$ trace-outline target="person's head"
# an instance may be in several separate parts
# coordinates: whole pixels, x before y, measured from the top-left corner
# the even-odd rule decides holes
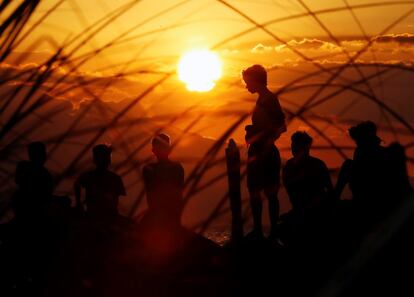
[[[296,131],[291,137],[291,150],[294,157],[302,155],[309,155],[310,150],[312,143],[313,140],[311,136],[309,136],[306,132],[302,131]]]
[[[355,142],[358,147],[364,147],[362,148],[379,146],[381,142],[381,140],[377,135],[377,129],[376,124],[370,121],[364,121],[352,127],[348,130],[350,136]]]
[[[29,144],[28,149],[28,156],[30,161],[40,165],[43,165],[46,161],[47,156],[46,147],[44,143],[42,142],[33,142]]]
[[[246,84],[246,87],[249,92],[254,93],[255,93],[267,86],[267,73],[264,67],[260,65],[256,64],[242,71],[242,75],[243,79]]]
[[[152,151],[157,158],[160,159],[165,159],[169,156],[171,149],[170,137],[166,134],[165,133],[161,133],[157,135],[152,139]]]
[[[112,148],[109,146],[105,144],[100,144],[93,147],[93,159],[95,164],[97,168],[103,169],[107,169],[111,163],[111,158]]]

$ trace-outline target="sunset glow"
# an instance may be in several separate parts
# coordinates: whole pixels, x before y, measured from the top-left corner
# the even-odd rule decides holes
[[[218,56],[213,52],[206,50],[196,50],[185,53],[181,58],[178,65],[178,73],[179,79],[185,83],[188,90],[191,91],[206,92],[213,89],[217,80],[221,77],[221,62]]]

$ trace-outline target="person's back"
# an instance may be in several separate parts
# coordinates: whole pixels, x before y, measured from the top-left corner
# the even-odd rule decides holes
[[[321,160],[310,155],[309,152],[312,142],[312,138],[305,132],[297,132],[292,135],[292,149],[293,157],[287,161],[283,170],[283,182],[294,210],[304,211],[317,206],[328,199],[332,193],[333,189],[328,169],[325,163]]]
[[[155,218],[159,223],[164,224],[180,225],[180,221],[183,204],[182,194],[184,185],[184,170],[180,163],[169,160],[168,156],[170,152],[170,141],[168,136],[164,134],[160,134],[152,141],[153,152],[157,158],[156,162],[150,163],[144,166],[143,170],[143,174],[148,206],[148,217]]]
[[[77,182],[85,189],[85,197],[87,212],[92,215],[101,216],[112,216],[118,214],[117,205],[118,207],[119,196],[126,195],[122,180],[118,174],[108,170],[104,170],[96,169],[91,171],[83,173],[79,178]]]
[[[75,183],[75,194],[78,208],[80,208],[81,188],[85,189],[86,212],[92,217],[102,219],[109,218],[107,219],[114,218],[118,213],[118,202],[120,196],[125,196],[126,194],[125,188],[121,177],[108,169],[108,168],[111,163],[111,148],[105,145],[96,145],[93,150],[93,155],[96,169],[84,173],[79,176]]]
[[[285,130],[285,117],[281,107],[278,99],[276,95],[269,91],[265,93],[259,95],[259,96],[252,114],[252,123],[253,127],[257,130],[257,132],[262,134],[261,136],[264,141],[268,137],[271,139],[275,140],[277,133]]]
[[[175,220],[179,220],[182,208],[183,201],[182,200],[182,194],[184,178],[184,171],[182,166],[178,163],[167,160],[160,161],[148,164],[143,169],[143,173],[147,197],[148,209],[150,213],[157,213]]]
[[[409,183],[405,165],[406,159],[403,150],[399,144],[393,144],[387,147],[379,146],[366,151],[357,149],[355,152],[350,174],[349,181],[350,188],[353,194],[353,199],[364,207],[369,208],[375,208],[379,210],[387,212],[396,204],[411,190]]]
[[[318,205],[328,198],[327,185],[330,181],[329,172],[324,162],[316,157],[308,156],[296,162],[293,158],[288,160],[283,170],[283,181],[291,202],[294,209],[299,207],[307,209]]]
[[[384,147],[380,146],[368,150],[356,149],[353,159],[349,181],[350,188],[353,194],[353,198],[357,203],[369,206],[369,205],[373,206],[384,199],[380,198],[387,194],[386,191],[388,185],[387,176],[388,175],[387,168],[387,162],[386,151]]]

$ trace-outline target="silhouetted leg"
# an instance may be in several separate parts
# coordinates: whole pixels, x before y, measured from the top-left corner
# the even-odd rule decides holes
[[[253,230],[254,233],[258,233],[260,236],[262,233],[262,203],[260,193],[259,191],[250,192],[250,202],[252,211],[254,227]]]
[[[275,187],[268,188],[264,191],[266,196],[268,200],[268,203],[269,215],[271,227],[270,237],[276,237],[278,232],[278,226],[277,226],[279,218],[279,205],[278,194],[279,186],[275,186]]]

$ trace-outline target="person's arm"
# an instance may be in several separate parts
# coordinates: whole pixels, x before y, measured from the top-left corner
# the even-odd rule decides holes
[[[47,169],[47,194],[49,198],[51,198],[53,194],[54,186],[54,181],[53,177]]]
[[[83,210],[81,202],[81,190],[82,186],[80,181],[80,177],[75,181],[74,186],[75,200],[76,204],[75,206],[77,210],[81,211]]]
[[[282,181],[290,200],[291,192],[291,185],[290,187],[291,178],[289,177],[289,173],[288,173],[290,165],[288,161],[283,168],[282,171]]]
[[[274,136],[275,140],[279,138],[282,134],[286,132],[287,130],[285,119],[285,116],[282,109],[279,101],[277,97],[275,95],[275,97],[270,103],[267,108],[272,125],[273,129],[272,133]]]
[[[119,196],[126,196],[127,194],[122,178],[119,176],[118,186],[119,188],[118,190]]]
[[[15,178],[15,183],[20,186],[22,184],[23,178],[24,172],[23,174],[24,168],[23,170],[24,165],[23,164],[25,163],[19,162],[16,167]]]
[[[344,189],[346,185],[349,181],[349,177],[353,161],[349,159],[345,160],[341,167],[339,172],[337,182],[334,191],[334,197],[339,200]]]
[[[180,187],[182,193],[184,189],[184,169],[180,163],[180,168],[179,175]]]
[[[148,191],[150,178],[150,170],[148,165],[145,165],[142,170],[142,175],[144,183],[144,187],[146,192]]]
[[[330,199],[334,197],[334,189],[332,181],[329,173],[329,169],[327,167],[325,163],[322,163],[323,169],[324,185],[326,189],[328,195],[328,199]]]

